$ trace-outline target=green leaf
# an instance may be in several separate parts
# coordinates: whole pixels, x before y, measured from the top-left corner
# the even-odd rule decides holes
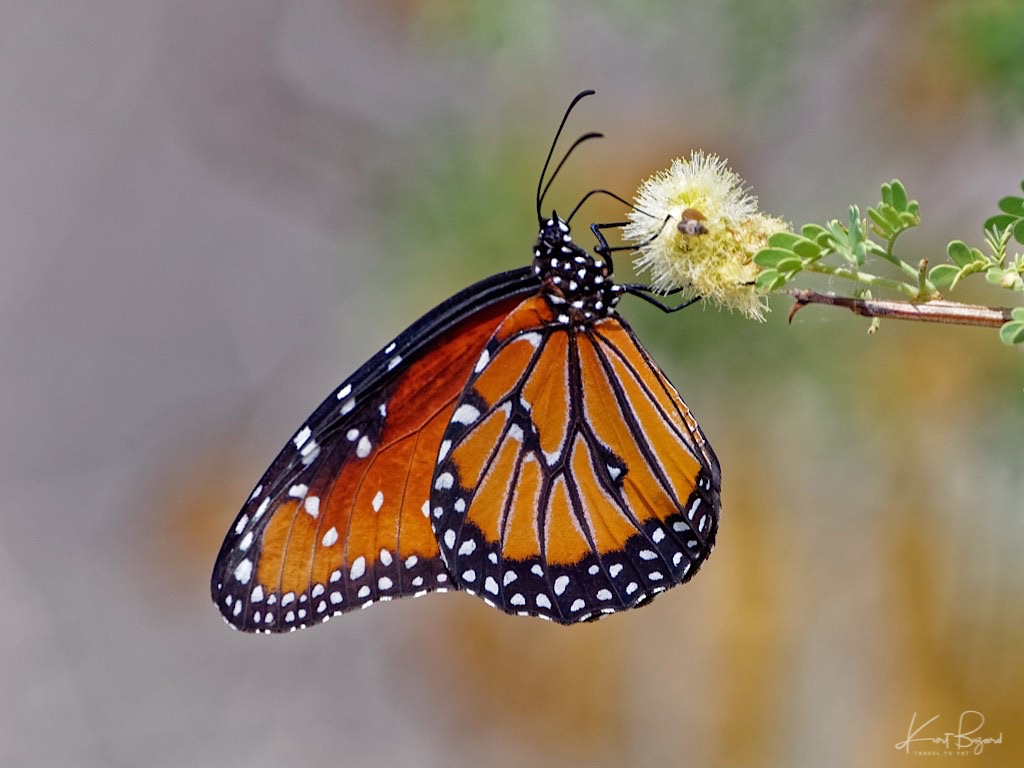
[[[986,272],[985,277],[989,283],[998,285],[1002,279],[1004,272],[1005,271],[997,267],[990,267]]]
[[[806,224],[801,229],[801,233],[804,237],[817,243],[822,246],[826,246],[821,238],[830,238],[831,236],[828,230],[821,226],[816,224]]]
[[[793,244],[792,249],[794,253],[806,260],[814,260],[819,258],[822,253],[822,247],[817,243],[811,240],[805,238],[801,238]]]
[[[788,250],[794,250],[793,246],[797,243],[804,239],[800,234],[789,232],[778,232],[771,235],[768,239],[769,245]]]
[[[793,252],[782,248],[766,248],[758,252],[754,257],[754,261],[758,266],[771,268],[775,267],[780,261],[794,257]]]
[[[1010,321],[1001,326],[999,333],[1000,338],[1003,343],[1009,345],[1014,345],[1024,343],[1024,321]]]
[[[767,292],[775,290],[785,284],[786,278],[774,269],[765,270],[758,274],[755,283],[756,287]]]
[[[779,260],[774,268],[779,272],[785,274],[789,277],[803,269],[803,260],[798,257],[792,257]]]
[[[886,218],[877,210],[873,208],[869,208],[867,212],[869,217],[874,224],[879,235],[888,240],[892,238],[893,232]]]
[[[957,266],[962,267],[967,266],[975,261],[975,257],[971,249],[963,241],[955,240],[948,244],[947,248],[947,252],[950,258]]]
[[[1012,226],[1017,221],[1016,217],[1006,214],[998,214],[987,219],[984,223],[984,230],[994,229],[993,228],[1000,231]]]
[[[894,179],[889,186],[891,189],[891,205],[897,210],[906,212],[908,201],[905,188],[899,180]]]
[[[956,266],[949,264],[940,264],[932,268],[929,273],[929,278],[937,287],[949,287],[959,275],[960,271]]]
[[[890,224],[893,231],[897,232],[905,228],[901,215],[891,206],[884,206],[881,211],[883,215]]]
[[[1019,243],[1024,244],[1024,219],[1022,219],[1017,221],[1013,228],[1013,236],[1015,240]]]
[[[998,201],[998,208],[1005,213],[1010,215],[1016,218],[1024,216],[1024,198],[1013,196],[1007,196]]]

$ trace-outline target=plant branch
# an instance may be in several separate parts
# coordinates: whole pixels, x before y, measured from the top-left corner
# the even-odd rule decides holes
[[[855,314],[872,318],[883,318],[998,328],[1011,319],[1011,310],[1007,308],[997,308],[939,300],[919,302],[867,299],[839,296],[803,289],[793,289],[784,291],[796,300],[789,316],[790,323],[797,311],[810,304],[820,304],[847,308]]]
[[[910,298],[916,296],[917,292],[913,286],[903,282],[843,267],[834,266],[817,262],[813,262],[802,267],[806,271],[847,279],[868,286],[882,288],[902,293]],[[913,276],[917,277],[916,271]]]

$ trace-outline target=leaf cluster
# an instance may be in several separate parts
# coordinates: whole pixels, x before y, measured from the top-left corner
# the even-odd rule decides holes
[[[1007,253],[1011,240],[1024,246],[1024,196],[1006,196],[998,202],[999,212],[984,223],[987,253],[960,240],[951,241],[947,247],[948,262],[937,264],[928,271],[926,261],[914,266],[901,259],[895,252],[896,241],[902,233],[920,223],[919,203],[909,198],[902,182],[895,180],[881,186],[881,202],[867,210],[867,216],[863,219],[857,206],[850,206],[847,222],[833,220],[824,225],[805,224],[799,232],[784,232],[770,236],[767,247],[756,254],[753,260],[761,269],[755,282],[765,292],[778,291],[806,271],[847,279],[859,284],[854,293],[863,297],[873,288],[897,292],[914,303],[940,298],[939,290],[952,291],[969,275],[983,273],[990,284],[1024,295],[1024,253]],[[1017,307],[1000,330],[1000,338],[1007,344],[1024,343],[1024,307]],[[876,273],[876,267],[885,261],[897,269],[897,278]]]
[[[868,209],[866,218],[862,218],[858,205],[851,206],[846,221],[833,220],[824,225],[805,224],[798,233],[789,232],[777,233],[769,238],[767,247],[754,256],[754,261],[761,268],[756,285],[764,291],[775,291],[790,283],[801,271],[811,271],[850,279],[869,286],[873,285],[893,289],[913,299],[930,298],[935,292],[934,286],[921,280],[918,269],[895,256],[894,249],[897,237],[920,222],[919,203],[908,198],[905,187],[897,180],[881,185],[881,203]],[[911,283],[876,275],[864,270],[872,258],[884,260],[895,266]]]

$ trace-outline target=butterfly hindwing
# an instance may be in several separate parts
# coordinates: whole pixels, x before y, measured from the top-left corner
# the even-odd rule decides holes
[[[382,600],[456,587],[451,584],[428,520],[431,477],[440,441],[464,384],[491,332],[526,292],[536,291],[536,283],[525,269],[499,275],[461,292],[421,319],[354,374],[318,407],[273,462],[240,512],[222,546],[210,585],[214,600],[229,623],[245,631],[285,631],[320,622],[336,614]]]
[[[614,315],[577,325],[560,321],[540,295],[526,300],[500,324],[481,354],[444,435],[431,495],[432,521],[441,552],[456,583],[507,612],[541,616],[570,624],[638,604],[695,574],[713,546],[718,523],[720,472],[716,458],[684,402],[623,321]]]

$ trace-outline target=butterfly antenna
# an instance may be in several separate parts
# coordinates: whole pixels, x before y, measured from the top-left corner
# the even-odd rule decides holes
[[[593,95],[596,91],[588,89],[577,94],[570,103],[565,112],[557,130],[548,153],[538,181],[536,200],[536,207],[538,222],[542,221],[541,211],[542,201],[551,182],[551,179],[545,187],[544,182],[555,148],[569,116],[578,102],[587,96]],[[556,169],[552,176],[552,180],[564,163],[569,154],[581,142],[590,138],[596,138],[600,134],[588,134],[576,141]]]
[[[645,215],[651,215],[639,208],[633,203],[611,191],[602,188],[592,190],[585,194],[572,210],[568,217],[565,218],[566,223],[570,224],[573,218],[583,205],[592,197],[596,195],[605,195],[623,204],[632,210],[635,210]]]

